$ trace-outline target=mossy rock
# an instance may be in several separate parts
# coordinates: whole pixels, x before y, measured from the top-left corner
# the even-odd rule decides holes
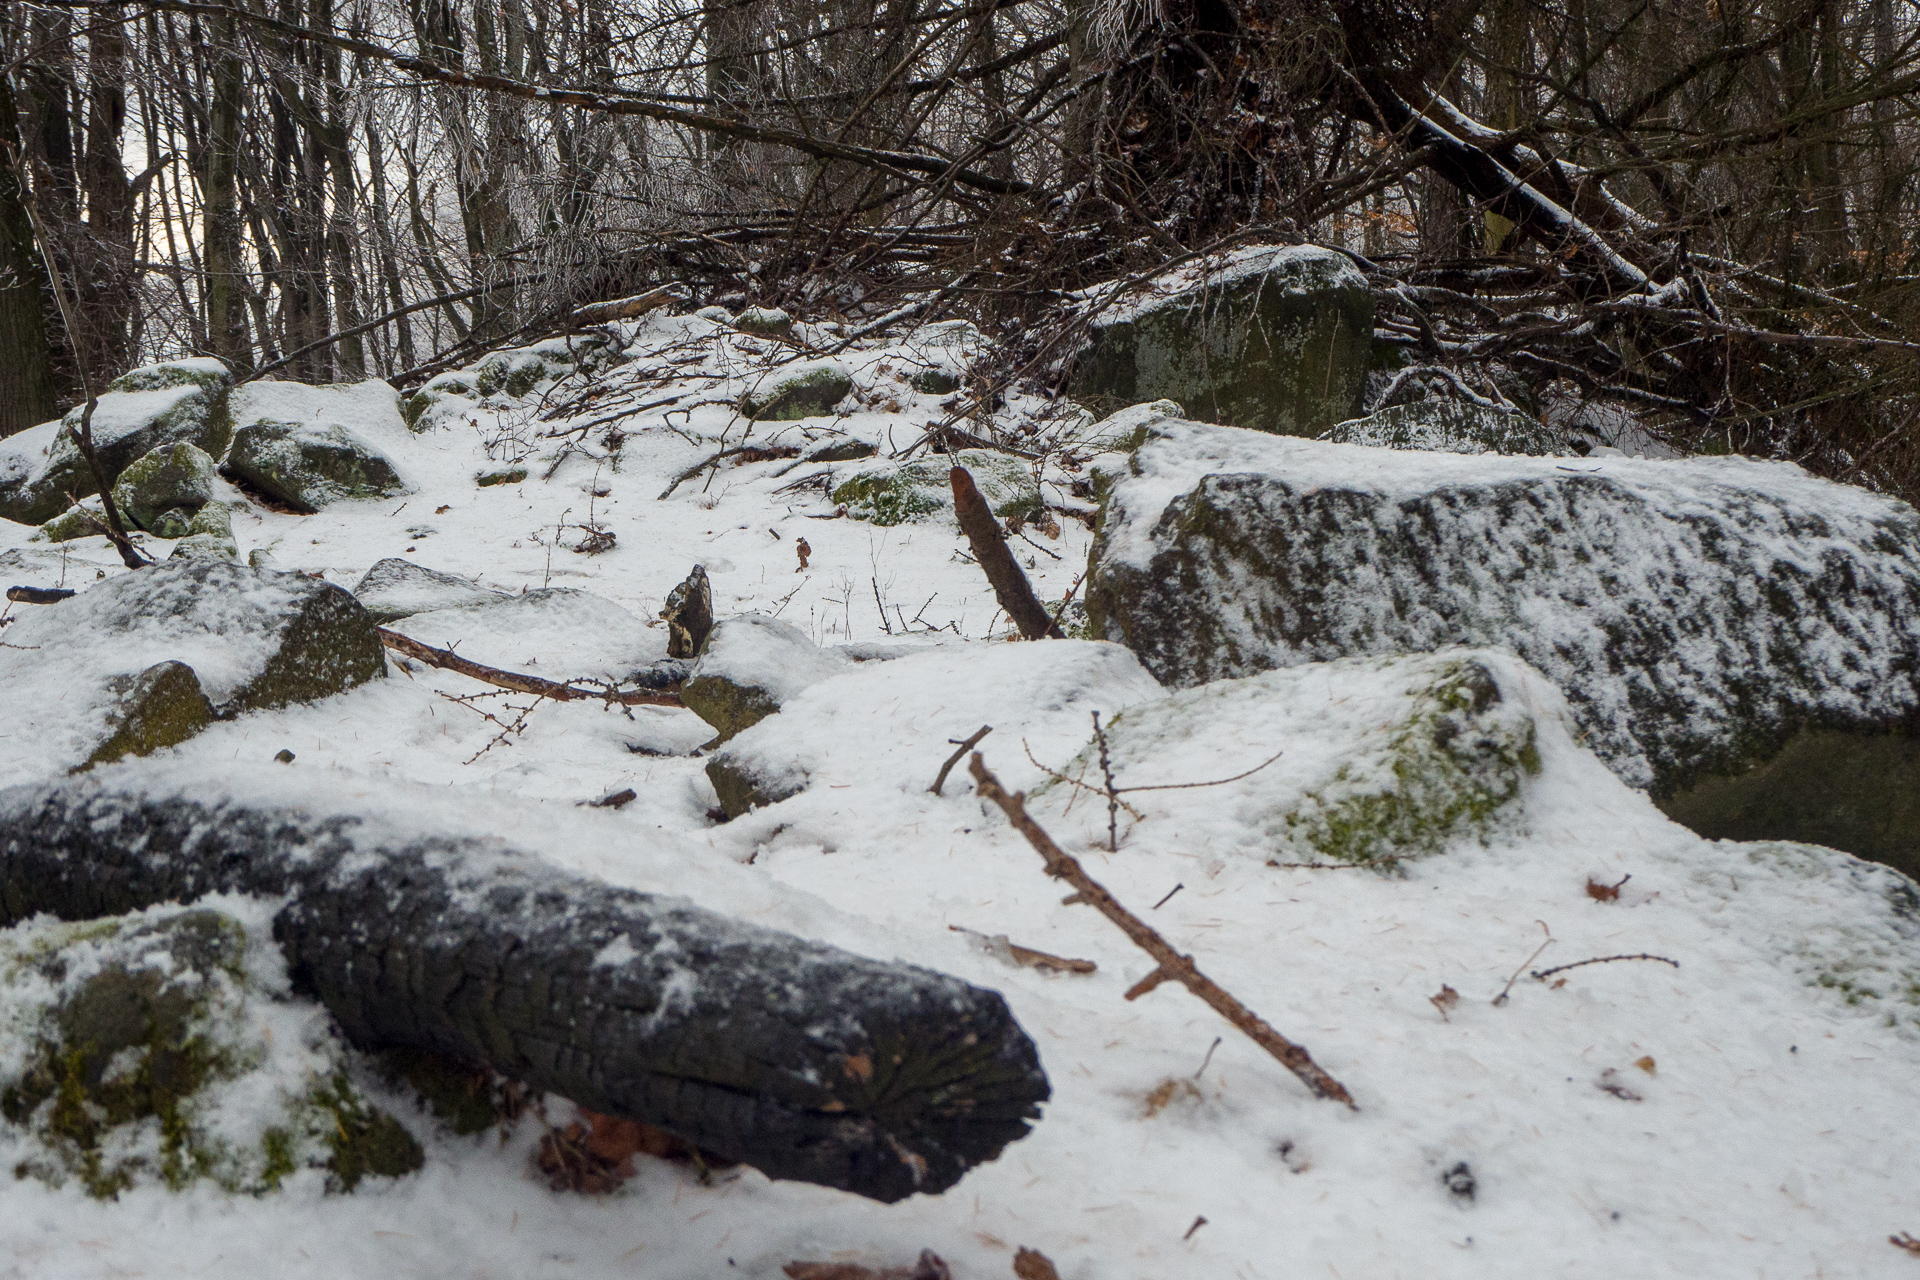
[[[473,366],[473,388],[482,397],[501,395],[514,399],[522,398],[551,376],[545,362],[538,355],[523,349],[514,349],[494,353]]]
[[[766,782],[759,778],[740,761],[722,752],[710,758],[704,769],[715,792],[720,810],[730,819],[739,817],[753,809],[776,803],[798,793],[800,788],[790,783],[783,785]]]
[[[223,379],[186,377],[147,389],[108,392],[99,397],[91,429],[96,457],[111,486],[134,461],[182,442],[189,443],[214,459],[224,455],[232,437],[228,385]],[[98,493],[93,474],[64,425],[79,426],[83,405],[68,411],[60,434],[49,449],[46,467],[31,485],[37,510],[45,510],[42,521],[68,506],[66,494],[83,497]]]
[[[838,362],[817,362],[775,371],[742,397],[739,408],[743,416],[753,420],[793,421],[827,414],[854,389],[850,373]]]
[[[1031,470],[1021,459],[981,449],[898,464],[883,464],[866,469],[839,483],[831,492],[831,501],[845,505],[849,516],[885,526],[931,519],[952,511],[951,467],[964,466],[973,476],[976,486],[992,510],[1002,518],[1029,519],[1040,507],[1040,496]]]
[[[847,661],[843,654],[821,650],[799,628],[766,616],[748,615],[721,620],[708,633],[699,657],[681,686],[682,702],[718,731],[715,743],[723,743],[779,710],[783,703],[813,683],[843,671]]]
[[[262,420],[247,424],[236,432],[225,468],[229,474],[296,508],[311,512],[338,501],[393,497],[406,491],[405,483],[385,456],[345,427],[331,424],[308,424]]]
[[[128,755],[143,756],[188,740],[214,722],[214,710],[192,668],[178,661],[167,661],[155,665],[130,678],[123,677],[115,708],[110,716],[111,734],[86,761],[86,767],[117,760]]]
[[[160,390],[182,386],[194,386],[210,392],[224,391],[232,386],[232,375],[222,362],[209,356],[165,362],[134,369],[109,383],[109,392],[128,392]]]
[[[96,501],[80,504],[45,522],[30,538],[35,541],[63,542],[81,538],[100,535],[105,526],[104,510]]]
[[[465,372],[450,372],[436,376],[405,400],[401,410],[402,420],[409,429],[418,434],[432,427],[431,410],[451,400],[476,401],[478,397],[473,378]]]
[[[780,308],[762,308],[756,307],[744,310],[732,320],[733,326],[742,333],[760,336],[784,336],[791,333],[794,321],[790,314]]]
[[[957,391],[961,385],[961,378],[951,370],[936,367],[917,371],[908,378],[909,384],[914,390],[924,394],[943,395]]]
[[[187,536],[193,513],[183,508],[174,508],[163,512],[149,524],[148,531],[163,539],[174,540]]]
[[[238,547],[232,533],[230,510],[225,503],[209,502],[198,510],[188,522],[184,534],[175,544],[169,560],[214,559],[238,562],[240,558]]]
[[[524,483],[529,473],[525,467],[510,467],[478,473],[475,478],[476,486],[481,488]]]
[[[1504,455],[1561,456],[1572,452],[1558,434],[1534,418],[1521,413],[1490,409],[1461,401],[1432,399],[1386,408],[1365,417],[1341,422],[1320,437],[1330,442],[1396,449],[1478,454],[1491,452]]]
[[[1078,356],[1069,387],[1075,395],[1093,402],[1126,404],[1161,398],[1177,401],[1189,418],[1282,434],[1313,435],[1362,413],[1361,399],[1372,360],[1374,296],[1368,284],[1343,254],[1313,246],[1240,251],[1218,264],[1210,276],[1175,294],[1142,303],[1124,302],[1093,322],[1089,346]]]
[[[801,461],[807,464],[855,461],[875,456],[877,452],[876,446],[861,440],[849,438],[827,442],[817,446],[803,454]]]
[[[717,730],[716,742],[723,742],[779,710],[779,702],[767,691],[717,675],[703,675],[688,679],[681,685],[681,697],[684,705]]]
[[[113,498],[127,519],[140,527],[158,532],[155,526],[161,514],[177,508],[192,513],[210,501],[214,492],[216,463],[208,453],[188,442],[182,441],[144,455],[124,468],[113,487]]]
[[[278,983],[254,967],[272,944],[265,911],[244,919],[221,909],[169,907],[112,919],[70,925],[39,918],[0,933],[0,1022],[23,1036],[31,1049],[0,1082],[0,1117],[19,1130],[27,1152],[12,1172],[57,1186],[73,1181],[98,1199],[144,1184],[179,1190],[205,1180],[232,1192],[266,1194],[302,1167],[326,1171],[330,1186],[347,1191],[368,1173],[397,1175],[420,1167],[420,1148],[397,1122],[368,1104],[349,1083],[341,1050],[319,1024],[302,1033]],[[275,1082],[304,1075],[312,1083],[291,1096]]]

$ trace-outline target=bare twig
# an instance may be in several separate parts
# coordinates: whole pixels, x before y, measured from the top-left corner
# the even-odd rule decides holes
[[[1530,963],[1553,942],[1550,930],[1544,921],[1535,920],[1540,923],[1546,938],[1535,950],[1514,972],[1499,995],[1493,998],[1492,1004],[1497,1007],[1501,1007],[1508,1001],[1510,991]]]
[[[1591,958],[1554,967],[1544,970],[1532,971],[1529,976],[1537,980],[1543,980],[1554,974],[1588,965],[1624,961],[1653,961],[1668,964],[1676,969],[1680,967],[1679,962],[1668,958],[1647,953],[1634,953]]]
[[[1098,747],[1098,754],[1108,805],[1109,831],[1109,852],[1117,852],[1117,815],[1119,802],[1111,767],[1107,738],[1100,722],[1100,713],[1096,710],[1092,714],[1093,731]]]
[[[1095,961],[1062,957],[1011,943],[1002,935],[988,935],[950,923],[949,929],[973,938],[989,948],[997,949],[1001,944],[1006,947],[1008,955],[1016,964],[1027,967],[1090,975],[1098,970]]]
[[[957,743],[957,749],[945,760],[930,790],[936,796],[942,795],[942,787],[951,770],[959,760],[993,730],[990,726],[984,725],[965,740],[948,739],[949,743]]]
[[[976,751],[969,762],[978,794],[996,804],[1046,863],[1048,873],[1071,884],[1081,900],[1094,906],[1158,963],[1155,971],[1125,994],[1134,1000],[1170,978],[1182,985],[1234,1024],[1301,1080],[1318,1097],[1355,1106],[1352,1096],[1343,1085],[1315,1063],[1307,1049],[1290,1041],[1198,969],[1190,956],[1183,956],[1156,932],[1123,907],[1105,888],[1093,880],[1075,859],[1065,853],[1025,810],[1023,794],[1007,792]]]
[[[435,648],[386,628],[376,628],[382,643],[388,648],[429,665],[459,673],[503,689],[532,694],[556,701],[600,701],[615,705],[648,705],[678,707],[685,706],[677,691],[637,690],[623,691],[609,685],[598,690],[489,667],[458,656],[450,650]]]

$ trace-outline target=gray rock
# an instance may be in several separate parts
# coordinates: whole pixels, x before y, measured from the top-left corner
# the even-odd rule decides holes
[[[353,594],[377,625],[385,625],[393,621],[429,611],[505,599],[506,593],[483,587],[469,579],[425,567],[403,558],[390,557],[376,562],[353,589]]]
[[[842,654],[820,649],[798,628],[770,617],[750,615],[723,620],[715,625],[702,652],[681,687],[682,702],[718,731],[716,742],[723,742],[778,710],[782,703],[813,683],[846,670],[849,660]]]
[[[162,512],[148,523],[148,530],[158,537],[171,540],[188,536],[192,513],[183,508],[174,508]]]
[[[388,624],[395,630],[438,649],[456,647],[461,656],[498,668],[520,671],[554,680],[585,680],[624,683],[637,671],[666,656],[666,637],[617,603],[585,591],[567,588],[543,588],[512,595],[486,595],[476,602],[414,613]]]
[[[1089,346],[1079,355],[1070,385],[1075,395],[1113,407],[1164,398],[1177,402],[1189,417],[1282,434],[1313,435],[1362,413],[1361,399],[1370,365],[1374,298],[1366,281],[1342,254],[1311,246],[1242,250],[1168,294],[1143,301],[1125,300],[1094,318]]]
[[[184,533],[175,544],[168,560],[215,559],[238,563],[241,559],[237,544],[232,533],[230,511],[225,503],[209,502],[201,507],[187,522]]]
[[[755,308],[743,310],[732,322],[737,331],[755,335],[786,335],[792,332],[793,320],[790,314],[779,308]]]
[[[955,466],[966,467],[992,511],[1004,518],[1027,519],[1040,508],[1040,496],[1030,464],[1010,455],[984,450],[969,450],[925,460],[903,462],[879,461],[851,471],[835,483],[830,495],[833,502],[846,506],[848,516],[885,526],[949,517],[953,510],[950,470]]]
[[[710,583],[703,565],[695,565],[686,579],[671,591],[659,616],[666,622],[668,629],[667,657],[677,659],[693,659],[700,653],[714,624]]]
[[[313,578],[255,570],[226,560],[181,558],[109,579],[70,599],[21,617],[8,631],[9,648],[0,649],[0,719],[11,731],[0,747],[0,775],[17,768],[24,777],[88,763],[119,735],[138,745],[186,736],[165,726],[200,728],[185,677],[196,676],[201,690],[221,717],[329,696],[385,675],[384,653],[369,617],[347,592]],[[169,661],[192,671],[172,673],[153,690],[171,710],[141,712],[161,728],[129,728],[128,693],[154,684]]]
[[[0,962],[12,976],[0,993],[0,1022],[31,1035],[31,1051],[0,1077],[0,1111],[19,1131],[26,1153],[13,1172],[58,1186],[72,1182],[99,1199],[145,1184],[179,1190],[204,1179],[232,1192],[270,1193],[299,1168],[325,1169],[335,1187],[346,1191],[366,1173],[401,1174],[421,1167],[422,1150],[398,1123],[366,1104],[347,1082],[344,1050],[331,1036],[304,1034],[312,1017],[284,1003],[284,981],[255,970],[271,929],[262,915],[248,920],[219,909],[162,909],[73,925],[43,918],[0,933]],[[312,1082],[304,1093],[288,1093],[280,1083],[304,1077]]]
[[[389,497],[406,492],[407,486],[385,456],[343,425],[262,421],[253,422],[237,429],[225,469],[231,475],[296,508],[311,512],[337,501]]]
[[[1449,452],[1470,455],[1492,452],[1505,455],[1562,456],[1576,453],[1558,433],[1538,420],[1521,413],[1491,409],[1457,400],[1428,399],[1378,410],[1369,415],[1337,424],[1319,437],[1329,442],[1406,450]]]
[[[845,367],[836,361],[823,360],[799,363],[774,370],[765,376],[742,398],[739,408],[744,417],[755,420],[796,420],[827,414],[853,390],[853,380]]]
[[[213,458],[222,457],[232,436],[229,409],[230,376],[216,360],[190,360],[152,366],[127,373],[99,397],[90,427],[95,453],[111,485],[137,458],[187,442]],[[20,476],[18,463],[0,472],[0,516],[26,523],[43,523],[67,508],[72,499],[98,493],[91,470],[63,426],[79,424],[83,406],[69,411],[60,430],[52,435],[43,467]]]
[[[206,451],[184,441],[150,452],[126,466],[113,486],[113,498],[125,517],[138,526],[159,533],[156,524],[162,513],[181,508],[190,516],[213,498],[216,462]]]
[[[143,756],[190,739],[213,722],[215,715],[194,671],[183,663],[172,660],[156,664],[133,677],[111,676],[106,684],[114,700],[108,719],[109,736],[87,759],[88,766],[114,761],[129,755]]]
[[[1235,430],[1161,421],[1110,492],[1092,559],[1087,602],[1094,634],[1128,643],[1160,680],[1182,686],[1316,660],[1472,645],[1510,648],[1564,689],[1587,743],[1621,776],[1706,834],[1813,841],[1914,867],[1920,846],[1917,754],[1904,745],[1920,726],[1920,516],[1905,504],[1812,478],[1793,466],[1727,459],[1677,461],[1460,458],[1269,438]]]

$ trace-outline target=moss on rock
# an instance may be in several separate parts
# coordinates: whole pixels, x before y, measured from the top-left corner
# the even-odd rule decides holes
[[[1489,452],[1506,455],[1553,456],[1572,453],[1563,438],[1538,420],[1523,413],[1498,410],[1454,400],[1427,400],[1381,409],[1367,416],[1339,423],[1319,437],[1330,442],[1397,449],[1477,454]]]
[[[836,362],[820,362],[774,371],[741,398],[739,409],[743,416],[753,420],[793,421],[828,413],[853,390],[853,381],[847,370]]]
[[[158,663],[126,681],[110,718],[111,734],[89,757],[85,767],[117,760],[127,755],[144,756],[187,740],[213,723],[215,712],[192,668],[176,660]]]
[[[971,450],[934,459],[897,464],[879,464],[862,470],[833,487],[831,501],[845,505],[849,516],[885,527],[932,518],[952,511],[951,467],[967,467],[987,504],[1002,518],[1026,519],[1039,509],[1040,497],[1031,469],[1020,459],[984,450]]]
[[[160,515],[174,508],[194,512],[211,500],[214,491],[215,459],[190,442],[181,441],[148,453],[126,466],[113,486],[113,498],[128,520],[143,528],[153,530]]]
[[[407,487],[386,457],[344,427],[261,420],[245,425],[236,432],[225,467],[232,475],[297,508],[311,512],[337,501],[390,497],[405,492]]]

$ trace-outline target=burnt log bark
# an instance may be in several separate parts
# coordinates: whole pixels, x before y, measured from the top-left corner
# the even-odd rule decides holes
[[[780,1178],[813,1182],[888,1202],[942,1190],[1025,1134],[1050,1090],[1033,1045],[998,994],[913,965],[883,963],[706,911],[684,902],[577,877],[488,839],[407,835],[375,820],[252,799],[204,799],[123,768],[82,780],[0,790],[0,927],[42,912],[81,921],[224,892],[285,897],[273,927],[298,990],[321,1000],[360,1048],[413,1047],[507,1075],[602,1113],[655,1125],[698,1147]]]

